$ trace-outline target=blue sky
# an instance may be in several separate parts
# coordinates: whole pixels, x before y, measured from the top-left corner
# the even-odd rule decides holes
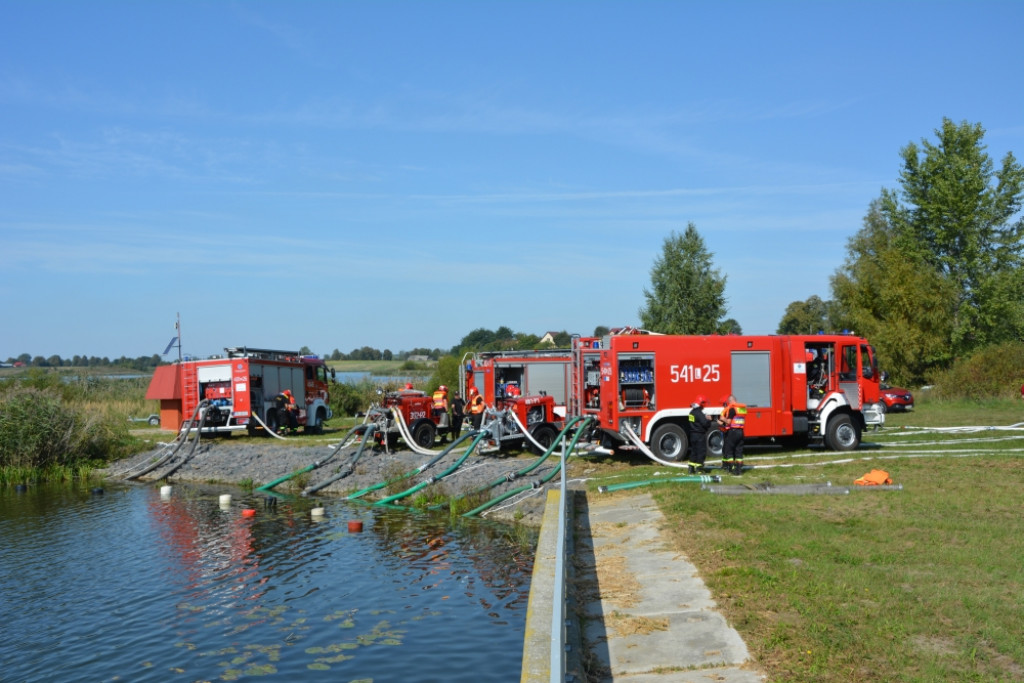
[[[591,333],[596,325],[636,325],[650,269],[667,236],[693,221],[727,282],[728,313],[749,333],[773,333],[788,303],[815,295],[829,299],[829,278],[840,265],[872,199],[897,184],[900,147],[933,136],[943,118],[983,124],[991,156],[1024,155],[1023,2],[39,2],[0,1],[0,354],[138,356],[162,352],[181,313],[184,352],[204,356],[234,345],[347,351],[365,345],[394,351],[452,346],[474,328]]]

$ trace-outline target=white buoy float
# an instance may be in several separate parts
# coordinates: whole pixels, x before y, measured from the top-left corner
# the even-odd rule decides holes
[[[221,508],[229,508],[231,504],[231,494],[222,494],[219,498],[219,503]]]
[[[165,499],[170,498],[172,491],[172,486],[168,485],[165,485],[160,488],[160,492],[161,498]]]

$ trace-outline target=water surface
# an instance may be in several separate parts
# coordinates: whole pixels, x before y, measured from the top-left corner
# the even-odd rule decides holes
[[[23,493],[0,490],[0,680],[165,681],[169,680],[502,681],[519,680],[526,607],[535,538],[521,539],[512,527],[475,520],[453,522],[447,517],[323,499],[326,516],[319,522],[310,513],[314,500],[279,500],[273,509],[262,498],[237,490],[176,485],[168,498],[155,486],[118,485],[99,495],[87,487],[38,487]],[[349,521],[363,521],[363,532],[349,532]],[[233,492],[232,504],[221,506],[219,495]],[[253,518],[242,515],[244,508],[256,510]]]

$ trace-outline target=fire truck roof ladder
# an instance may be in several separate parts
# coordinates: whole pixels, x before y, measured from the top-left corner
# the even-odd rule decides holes
[[[224,347],[227,353],[229,358],[253,358],[271,360],[297,359],[299,355],[298,351],[275,350],[251,348],[243,346],[241,347]]]

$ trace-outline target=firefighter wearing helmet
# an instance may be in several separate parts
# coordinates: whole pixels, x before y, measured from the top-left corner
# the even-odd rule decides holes
[[[481,426],[485,405],[484,399],[475,386],[470,388],[469,392],[470,400],[469,398],[468,410],[470,417],[470,421],[474,430],[479,430]]]
[[[432,411],[435,424],[437,424],[441,437],[442,444],[446,441],[449,424],[448,421],[448,390],[446,385],[441,385],[432,393]]]
[[[712,423],[703,410],[707,403],[706,396],[698,395],[693,401],[689,415],[689,427],[691,442],[691,452],[689,460],[689,474],[706,473],[705,463],[707,448],[707,434]]]
[[[731,394],[722,398],[723,408],[720,418],[724,434],[722,467],[733,475],[741,475],[743,471],[743,447],[745,420],[747,412],[747,407],[736,400],[735,396]]]

